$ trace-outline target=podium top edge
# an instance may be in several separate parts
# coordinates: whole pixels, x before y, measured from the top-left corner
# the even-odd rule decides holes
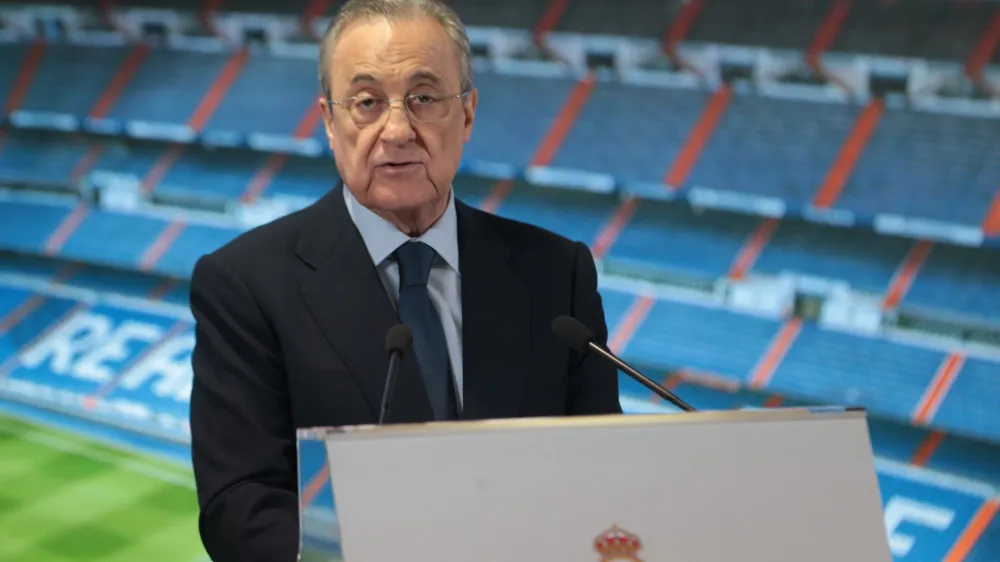
[[[387,437],[473,433],[485,431],[561,428],[634,427],[661,425],[699,425],[719,423],[735,423],[789,421],[803,421],[834,418],[853,419],[865,419],[866,413],[863,408],[818,407],[814,408],[779,408],[634,415],[626,414],[521,418],[393,424],[381,425],[373,424],[301,428],[297,430],[297,438],[301,440],[323,440],[333,438],[345,438],[350,436]]]

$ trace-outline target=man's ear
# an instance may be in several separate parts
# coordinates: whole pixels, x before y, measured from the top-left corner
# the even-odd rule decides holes
[[[476,88],[472,88],[467,94],[464,99],[462,105],[465,117],[464,123],[465,135],[465,143],[470,140],[475,120],[475,115],[478,104],[478,91]]]
[[[325,131],[328,139],[328,144],[331,150],[333,149],[333,143],[335,136],[335,132],[333,126],[333,106],[323,97],[319,97],[317,101],[318,109],[320,112],[322,120],[323,119]]]

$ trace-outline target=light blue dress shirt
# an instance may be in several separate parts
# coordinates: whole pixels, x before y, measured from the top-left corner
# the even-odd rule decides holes
[[[399,287],[399,276],[398,267],[392,255],[399,246],[410,240],[421,241],[432,247],[437,253],[438,257],[430,274],[428,285],[430,297],[441,319],[447,343],[452,372],[455,379],[456,391],[460,407],[463,403],[462,326],[461,293],[456,211],[453,192],[443,216],[423,236],[411,238],[390,223],[359,203],[345,185],[343,192],[349,213],[359,232],[377,269],[394,307],[398,299]]]

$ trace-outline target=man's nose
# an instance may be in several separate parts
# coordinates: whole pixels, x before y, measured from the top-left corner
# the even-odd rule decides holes
[[[385,122],[380,137],[387,142],[400,143],[412,141],[415,135],[410,116],[406,108],[404,100],[390,100],[386,110]]]

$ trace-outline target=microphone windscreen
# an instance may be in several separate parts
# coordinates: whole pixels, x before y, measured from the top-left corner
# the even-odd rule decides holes
[[[386,353],[398,352],[403,354],[409,347],[412,340],[412,333],[410,328],[404,324],[396,324],[387,331],[385,342]]]
[[[558,337],[569,347],[581,353],[585,352],[589,343],[593,338],[593,333],[582,323],[578,320],[570,316],[563,315],[554,319],[551,328],[554,334]]]

